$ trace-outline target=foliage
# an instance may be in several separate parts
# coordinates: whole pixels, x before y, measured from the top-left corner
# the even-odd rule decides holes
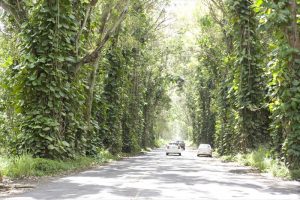
[[[261,145],[268,145],[274,158],[284,162],[278,173],[287,174],[287,167],[291,170],[297,170],[300,166],[298,162],[299,155],[298,110],[298,77],[297,72],[300,42],[298,31],[299,30],[298,1],[254,1],[250,0],[244,1],[219,0],[215,1],[205,1],[209,12],[198,16],[197,25],[200,29],[198,43],[199,53],[195,55],[198,59],[187,78],[193,80],[184,86],[193,130],[192,138],[195,143],[206,142],[213,144],[221,155],[229,155],[228,160],[232,159],[230,154],[244,153],[251,152]],[[253,154],[249,154],[246,162],[261,169],[272,168],[273,164],[258,159],[263,158],[259,151]],[[204,139],[205,134],[210,135],[213,140]],[[207,130],[211,123],[212,128]],[[216,117],[211,118],[210,113]]]
[[[74,85],[70,80],[70,75],[68,70],[74,63],[76,58],[72,55],[74,51],[73,40],[76,35],[76,26],[74,22],[74,14],[69,3],[53,4],[45,1],[38,9],[34,10],[30,21],[23,25],[22,36],[22,48],[20,61],[21,61],[16,79],[17,85],[20,91],[19,97],[22,102],[20,108],[24,118],[21,125],[21,131],[27,134],[22,136],[20,143],[21,152],[29,152],[36,156],[53,158],[55,157],[66,158],[75,154],[75,149],[82,149],[81,145],[84,144],[84,138],[76,136],[76,132],[83,128],[81,122],[82,116],[77,114],[81,112],[80,106],[83,103],[81,97],[81,89],[79,85]],[[58,14],[58,9],[62,12]]]
[[[17,4],[11,0],[1,3],[6,13],[3,17],[4,30],[0,41],[3,46],[1,50],[1,81],[4,87],[1,91],[1,111],[0,115],[1,127],[0,142],[5,145],[0,148],[2,153],[20,155],[29,153],[36,157],[56,159],[64,159],[73,158],[77,155],[97,155],[97,148],[104,148],[116,155],[123,151],[128,153],[137,152],[142,148],[154,145],[155,135],[154,130],[156,115],[160,113],[164,105],[168,104],[167,89],[168,83],[159,72],[157,59],[161,54],[160,48],[154,48],[153,41],[157,40],[158,30],[156,30],[162,17],[154,8],[161,5],[165,1],[154,1],[144,2],[139,0],[125,1],[118,0],[112,1],[75,1],[49,0],[45,1],[29,1],[25,3]],[[16,43],[16,46],[9,44]]]
[[[270,106],[269,106],[272,113],[272,135],[274,143],[274,148],[280,156],[284,155],[286,164],[292,169],[300,168],[299,131],[298,108],[299,95],[298,90],[299,86],[298,82],[299,78],[298,71],[299,62],[298,61],[300,45],[299,44],[299,36],[297,33],[299,28],[298,19],[298,2],[292,0],[288,1],[269,2],[269,1],[257,3],[257,9],[261,17],[264,15],[265,19],[262,24],[262,29],[266,31],[271,31],[273,40],[275,44],[271,44],[269,49],[272,60],[268,63],[270,67],[271,79],[269,85],[270,90],[272,91],[270,95],[271,99]]]
[[[259,38],[256,32],[257,22],[255,15],[255,13],[252,8],[252,1],[229,1],[228,3],[229,11],[231,15],[230,19],[233,26],[235,46],[234,55],[236,59],[234,66],[235,66],[233,84],[236,100],[236,106],[238,114],[238,129],[237,133],[238,141],[238,148],[244,151],[249,148],[253,148],[262,142],[267,138],[267,133],[268,125],[265,121],[264,112],[264,94],[265,82],[263,74],[263,69],[261,65],[261,58]]]

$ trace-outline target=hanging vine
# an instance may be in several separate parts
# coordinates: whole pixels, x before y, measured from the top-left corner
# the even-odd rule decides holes
[[[300,166],[300,132],[299,109],[300,95],[299,90],[300,86],[299,65],[300,51],[299,20],[299,2],[294,0],[282,0],[278,1],[258,1],[256,4],[256,8],[261,17],[263,23],[261,28],[265,31],[270,31],[270,36],[277,42],[278,46],[274,47],[270,46],[270,54],[271,59],[268,64],[272,75],[269,85],[271,102],[269,107],[272,113],[272,136],[275,150],[279,155],[284,157],[287,164],[290,168],[296,168]]]
[[[253,2],[252,0],[240,0],[236,1],[229,1],[229,9],[232,15],[231,20],[235,30],[234,38],[236,42],[235,49],[236,58],[235,65],[236,70],[234,83],[236,87],[236,95],[237,101],[236,103],[239,117],[238,120],[238,128],[239,148],[244,151],[249,148],[257,147],[258,144],[262,143],[267,136],[268,132],[267,133],[268,125],[264,118],[264,92],[265,82],[263,74],[263,69],[260,63],[261,59],[260,54],[260,44],[256,33],[257,21],[255,17],[255,13],[252,8]]]
[[[75,61],[73,44],[76,33],[76,27],[70,1],[52,1],[44,1],[35,9],[29,21],[23,24],[22,37],[22,60],[17,79],[19,85],[15,86],[20,88],[20,97],[21,112],[24,116],[21,129],[26,134],[22,135],[20,146],[22,151],[31,153],[35,156],[47,157],[52,158],[56,157],[63,158],[75,155],[76,149],[79,150],[84,143],[80,142],[85,138],[77,137],[76,132],[83,127],[81,122],[80,107],[82,103],[81,94],[81,90],[77,84],[70,82],[69,70]]]

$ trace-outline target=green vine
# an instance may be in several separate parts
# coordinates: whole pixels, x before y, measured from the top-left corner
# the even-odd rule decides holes
[[[236,67],[234,84],[236,85],[236,96],[237,100],[236,104],[238,111],[239,118],[238,119],[239,148],[245,151],[249,148],[257,147],[257,145],[263,143],[268,136],[267,128],[268,126],[264,116],[264,92],[265,82],[263,74],[263,69],[261,65],[260,46],[256,31],[257,23],[255,13],[252,8],[253,4],[252,0],[239,0],[237,1],[229,1],[229,9],[232,14],[232,23],[234,27],[236,44],[235,48],[236,56],[235,69]]]
[[[23,24],[21,50],[22,56],[22,65],[17,78],[21,88],[20,99],[21,111],[24,117],[21,127],[21,130],[25,133],[21,139],[20,144],[23,151],[31,153],[35,156],[54,158],[64,158],[75,154],[75,152],[81,148],[83,137],[77,134],[84,125],[80,122],[81,116],[77,114],[81,110],[77,110],[82,102],[80,98],[80,88],[70,81],[69,70],[75,62],[74,51],[74,39],[76,31],[74,22],[74,18],[69,1],[45,1],[35,9],[29,21]]]

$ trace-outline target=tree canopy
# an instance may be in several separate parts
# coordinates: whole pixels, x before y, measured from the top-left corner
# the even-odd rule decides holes
[[[201,1],[191,0],[187,2],[163,0],[17,0],[0,0],[1,13],[0,54],[0,77],[1,81],[0,96],[0,153],[11,155],[30,154],[36,157],[56,159],[73,158],[77,155],[91,156],[96,154],[99,149],[108,149],[112,154],[137,152],[141,149],[154,146],[159,138],[174,139],[178,137],[192,141],[194,144],[209,143],[222,155],[246,152],[264,146],[270,149],[273,156],[283,161],[292,169],[300,167],[300,79],[298,67],[300,63],[299,2],[295,0],[209,0]],[[187,9],[178,15],[177,9],[180,5]]]

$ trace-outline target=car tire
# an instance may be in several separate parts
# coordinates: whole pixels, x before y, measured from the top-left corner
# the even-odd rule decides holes
[[[170,153],[166,153],[166,156],[170,155],[168,154]]]
[[[177,154],[180,156],[181,156],[181,153]]]

